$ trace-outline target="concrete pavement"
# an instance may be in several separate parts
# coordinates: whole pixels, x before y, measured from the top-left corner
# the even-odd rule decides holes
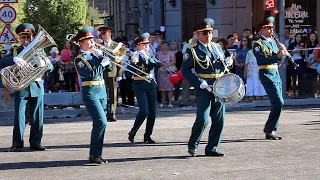
[[[195,116],[195,111],[158,112],[153,137],[158,143],[150,146],[142,143],[145,124],[141,128],[136,137],[137,144],[128,143],[127,134],[132,125],[135,114],[118,114],[119,121],[108,125],[105,137],[105,145],[102,156],[110,162],[101,166],[90,166],[86,164],[88,156],[90,135],[92,123],[89,117],[83,117],[64,119],[45,119],[43,143],[49,150],[42,152],[29,152],[28,143],[29,126],[27,126],[25,134],[25,152],[8,153],[4,151],[11,145],[12,131],[11,121],[0,120],[0,179],[91,179],[166,179],[199,179],[246,180],[277,179],[286,180],[299,179],[318,180],[320,176],[320,146],[319,142],[320,132],[320,108],[301,106],[292,108],[286,107],[282,114],[278,133],[285,138],[281,141],[275,141],[265,140],[262,129],[269,112],[267,108],[257,108],[253,111],[247,110],[229,111],[226,116],[223,140],[219,149],[225,153],[226,157],[216,158],[203,156],[208,133],[208,127],[205,132],[198,150],[200,157],[190,157],[187,152],[187,143]]]

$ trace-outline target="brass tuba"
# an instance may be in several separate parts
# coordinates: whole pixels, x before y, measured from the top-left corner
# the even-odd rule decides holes
[[[21,67],[15,64],[9,67],[2,69],[0,72],[3,84],[7,89],[15,91],[19,91],[27,87],[34,81],[42,76],[49,69],[50,61],[46,55],[42,52],[44,48],[51,46],[56,44],[54,40],[44,29],[44,28],[39,25],[39,29],[38,33],[34,39],[32,40],[30,44],[19,53],[17,57],[21,58],[26,61],[26,65]]]

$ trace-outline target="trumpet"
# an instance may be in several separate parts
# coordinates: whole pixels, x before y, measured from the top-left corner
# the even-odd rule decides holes
[[[272,33],[271,35],[275,40],[277,44],[279,49],[281,49],[285,51],[285,55],[287,56],[289,61],[293,64],[294,68],[295,69],[300,65],[296,64],[291,55],[287,50],[285,46],[286,45],[284,45],[281,43],[279,41],[276,36]]]
[[[119,64],[119,62],[121,62],[129,66],[143,74],[147,76],[151,76],[149,74],[135,67],[128,63],[122,61],[122,60],[126,54],[126,49],[122,47],[122,43],[119,43],[115,49],[113,50],[97,43],[95,43],[95,48],[93,52],[94,55],[98,57],[101,57],[100,53],[96,53],[99,51],[102,51],[103,57],[103,58],[107,58],[108,57],[113,59],[110,59],[110,62],[119,67],[125,69],[131,73],[145,80],[149,83],[151,83],[151,79],[148,79],[142,76]],[[79,43],[78,43],[72,40],[75,36],[75,34],[69,34],[66,36],[66,40],[71,42],[76,45],[80,47]],[[114,59],[115,61],[111,60]]]
[[[148,79],[131,70],[114,61],[110,60],[110,62],[119,67],[122,68],[126,69],[127,71],[143,79],[149,83],[151,83],[151,79]],[[149,74],[133,66],[128,63],[122,61],[122,63],[126,64],[136,70],[146,75],[146,76],[150,76]],[[99,49],[95,49],[93,53],[95,56],[99,57],[98,53],[97,55],[97,50]],[[107,58],[107,56],[103,55],[103,58]]]

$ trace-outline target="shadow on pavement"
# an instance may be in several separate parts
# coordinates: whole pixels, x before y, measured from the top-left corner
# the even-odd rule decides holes
[[[154,144],[148,144],[140,142],[134,143],[134,144],[127,142],[129,143],[110,143],[104,144],[104,147],[110,147],[108,148],[117,147],[125,147],[129,148],[136,147],[159,147],[178,146],[187,146],[188,142],[158,142]],[[73,145],[64,145],[48,146],[44,146],[46,147],[48,151],[56,149],[71,149],[86,148],[90,148],[90,144],[75,144]],[[258,142],[268,142],[271,140],[261,139],[249,138],[247,139],[225,139],[220,142],[223,143],[229,143]],[[30,152],[29,148],[25,147],[20,151],[18,152]],[[7,148],[0,148],[0,152],[7,152],[9,147]],[[207,144],[207,141],[200,141],[200,144]]]
[[[153,160],[166,159],[188,159],[191,157],[189,156],[158,156],[154,157],[146,157],[132,158],[128,158],[112,159],[106,159],[109,161],[107,162],[114,163],[128,162],[141,161]]]
[[[300,125],[320,125],[320,121],[309,121],[307,122]]]
[[[0,170],[4,170],[23,169],[46,168],[57,167],[61,167],[82,166],[98,166],[95,164],[88,164],[88,160],[69,160],[67,161],[55,161],[35,162],[24,162],[4,163],[0,163]],[[187,159],[190,157],[188,156],[158,156],[156,157],[147,157],[129,158],[109,159],[107,159],[109,163],[110,163],[133,162],[138,161],[159,160],[160,159]]]
[[[71,160],[69,161],[54,161],[36,162],[24,162],[6,163],[0,163],[0,170],[21,169],[26,169],[41,168],[60,167],[80,166],[82,166],[89,162],[87,161],[89,160]]]
[[[271,141],[264,138],[258,139],[252,138],[248,138],[250,139],[240,139],[226,140],[222,140],[221,143],[232,143],[247,142],[267,142]]]

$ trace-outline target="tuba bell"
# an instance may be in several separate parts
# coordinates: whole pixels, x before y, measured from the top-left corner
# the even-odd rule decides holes
[[[15,91],[19,91],[27,87],[34,81],[38,78],[41,78],[48,69],[50,64],[50,61],[46,55],[42,52],[44,48],[51,46],[56,44],[54,40],[44,29],[44,28],[39,25],[39,29],[38,33],[34,39],[32,40],[30,44],[19,53],[17,57],[21,58],[26,61],[26,65],[21,67],[15,64],[7,68],[2,69],[0,73],[3,84],[7,89]]]

